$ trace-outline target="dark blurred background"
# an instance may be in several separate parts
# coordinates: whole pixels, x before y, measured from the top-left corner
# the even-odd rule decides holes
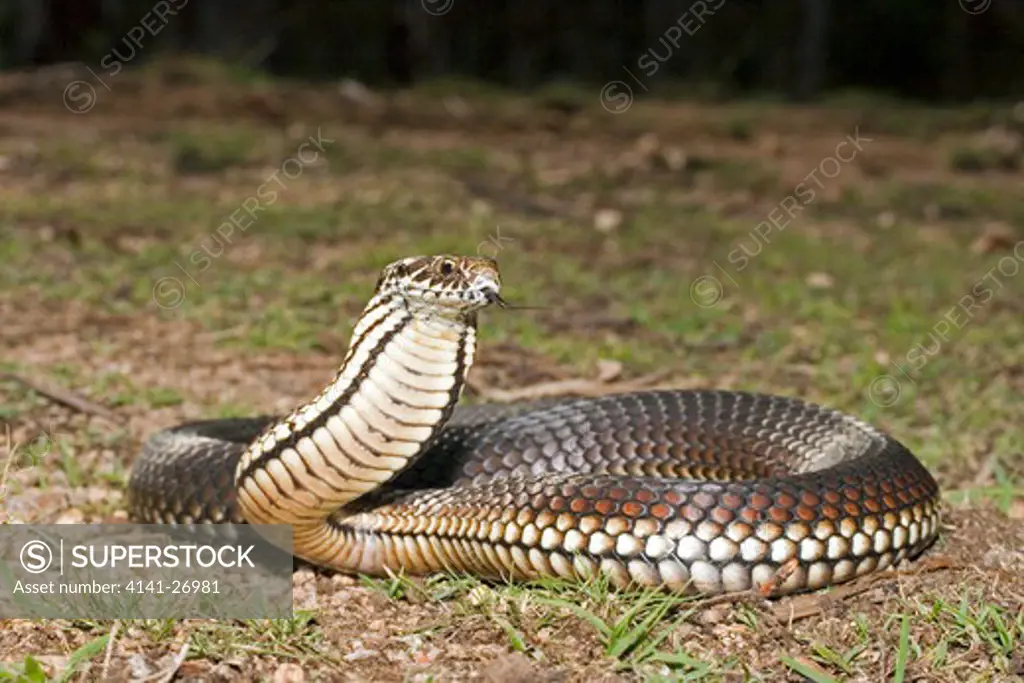
[[[1024,3],[1020,0],[807,0],[786,2],[763,0],[593,0],[585,2],[434,0],[246,0],[166,0],[4,0],[0,5],[0,68],[19,68],[74,61],[94,63],[115,49],[123,62],[131,61],[132,50],[143,51],[147,60],[162,52],[188,52],[212,56],[281,75],[314,79],[348,77],[373,85],[405,84],[436,77],[470,77],[525,90],[551,81],[602,82],[622,76],[624,65],[639,76],[638,60],[653,49],[647,60],[672,53],[652,76],[662,82],[687,85],[691,93],[715,98],[762,93],[807,100],[837,89],[870,89],[935,103],[1018,96],[1024,84]],[[174,19],[141,39],[141,50],[124,37],[155,4],[174,13]],[[676,20],[688,29],[680,41],[660,42]]]

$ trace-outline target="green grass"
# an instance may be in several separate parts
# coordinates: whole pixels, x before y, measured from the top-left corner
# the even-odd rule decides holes
[[[437,575],[418,582],[397,576],[389,579],[362,578],[362,584],[394,602],[445,604],[455,617],[419,631],[429,638],[442,639],[455,636],[477,619],[504,634],[509,650],[544,659],[544,647],[529,636],[551,625],[568,633],[592,635],[603,657],[614,670],[633,673],[649,680],[721,680],[744,671],[744,657],[707,654],[707,643],[690,641],[679,636],[681,627],[697,625],[702,606],[692,598],[649,591],[623,592],[610,590],[607,582],[599,578],[580,584],[551,579],[520,584],[487,584],[468,577]],[[1024,637],[1024,616],[976,595],[965,595],[959,603],[927,595],[909,598],[900,612],[889,614],[885,624],[872,625],[863,613],[850,614],[855,628],[837,639],[804,631],[796,636],[803,646],[779,657],[777,665],[814,681],[844,681],[867,669],[877,672],[875,657],[884,652],[890,670],[883,678],[871,673],[874,679],[902,683],[913,679],[909,672],[924,664],[936,670],[950,664],[949,658],[979,651],[996,671],[1009,672],[1012,656]],[[740,603],[731,607],[734,621],[756,633],[771,621],[761,607]],[[780,671],[761,670],[756,674],[747,668],[748,680],[775,680]],[[877,641],[888,631],[892,641]]]
[[[56,676],[48,676],[42,663],[36,658],[30,655],[26,655],[21,663],[7,667],[0,666],[0,681],[8,681],[12,683],[66,683],[73,680],[81,671],[104,653],[110,638],[110,634],[97,637],[89,641],[71,653],[67,660],[65,668]]]
[[[437,575],[416,583],[400,575],[386,579],[362,578],[362,583],[393,601],[454,603],[452,610],[466,618],[481,617],[505,635],[510,650],[540,656],[541,649],[526,634],[552,624],[564,629],[567,619],[590,632],[599,643],[602,654],[615,669],[640,673],[666,668],[682,678],[673,680],[697,680],[713,671],[714,666],[688,654],[673,635],[675,628],[693,617],[692,598],[649,590],[626,593],[613,591],[605,577],[598,577],[581,584],[549,579],[519,584],[490,584],[465,576]],[[454,624],[440,624],[428,630],[437,638],[454,628]]]
[[[316,662],[337,664],[336,660],[324,651],[322,633],[308,612],[299,612],[291,619],[259,620],[246,620],[237,624],[221,622],[207,622],[199,624],[189,632],[190,653],[194,656],[219,660],[240,656],[264,655],[301,662]],[[167,632],[165,625],[157,624],[155,635]]]
[[[189,658],[207,658],[217,662],[260,655],[303,664],[325,664],[337,670],[342,664],[323,651],[323,635],[308,612],[298,612],[292,619],[196,622],[189,631],[187,640],[181,643],[178,630],[182,621],[175,619],[131,619],[117,620],[115,629],[111,629],[112,622],[79,621],[77,627],[87,632],[106,631],[103,635],[93,637],[68,655],[64,668],[53,675],[47,675],[44,663],[29,654],[19,663],[0,667],[0,680],[15,683],[63,683],[75,680],[97,680],[101,661],[111,639],[128,631],[153,644],[170,644],[179,649],[186,644]]]
[[[22,663],[8,668],[0,668],[0,680],[15,683],[47,683],[48,678],[40,662],[34,657],[27,655]]]

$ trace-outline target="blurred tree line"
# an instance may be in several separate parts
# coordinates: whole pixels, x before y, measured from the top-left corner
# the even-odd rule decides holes
[[[0,0],[0,68],[18,68],[79,60],[99,70],[114,62],[131,67],[157,54],[179,51],[205,54],[277,74],[317,79],[351,77],[371,85],[404,84],[435,77],[470,77],[514,87],[530,88],[553,81],[601,84],[616,79],[655,91],[662,82],[702,87],[702,94],[735,95],[760,91],[808,100],[830,89],[862,88],[933,101],[1019,96],[1024,85],[1024,0],[590,0],[586,2],[505,0]]]

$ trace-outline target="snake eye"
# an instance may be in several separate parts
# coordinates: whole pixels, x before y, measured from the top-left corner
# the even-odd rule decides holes
[[[454,262],[450,260],[443,260],[440,265],[440,271],[442,275],[449,275],[454,272],[455,266]]]

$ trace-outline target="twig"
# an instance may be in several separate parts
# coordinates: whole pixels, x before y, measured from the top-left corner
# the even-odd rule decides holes
[[[159,679],[159,683],[169,683],[175,676],[185,659],[188,653],[190,645],[187,640],[178,654],[173,661],[171,667],[165,672],[166,674],[163,678]]]
[[[4,464],[3,470],[0,474],[0,502],[2,502],[6,491],[6,486],[9,473],[18,445],[13,442],[10,424],[6,424],[5,427],[6,446],[8,451],[8,456]]]
[[[110,632],[100,677],[100,680],[107,680],[114,646],[120,627],[120,620],[114,622]]]
[[[49,381],[33,380],[8,372],[0,374],[0,379],[5,379],[15,381],[43,396],[57,403],[86,414],[97,416],[117,424],[123,423],[124,418],[105,407],[96,403],[73,391],[59,386]]]
[[[939,570],[960,568],[949,557],[941,556],[932,559],[913,569],[877,573],[868,575],[855,582],[832,587],[827,594],[804,594],[789,598],[784,602],[776,603],[770,607],[771,616],[784,622],[792,622],[822,613],[827,606],[867,591],[878,581],[905,576],[912,576]],[[707,608],[724,604],[751,604],[768,602],[768,596],[755,589],[720,594],[699,600],[692,605],[696,608]]]
[[[159,683],[169,683],[177,673],[184,661],[188,653],[190,646],[188,640],[186,640],[178,654],[176,655],[168,668],[155,674],[139,679],[137,679],[137,683],[148,683],[152,682]]]
[[[6,523],[10,522],[10,514],[6,511],[7,487],[7,482],[12,465],[18,448],[18,444],[14,443],[12,437],[10,424],[5,425],[6,439],[6,446],[8,450],[8,455],[4,464],[2,473],[0,473],[0,523]]]
[[[848,598],[865,592],[874,586],[879,581],[907,576],[914,576],[944,569],[956,569],[960,567],[948,557],[941,556],[933,558],[913,569],[870,574],[853,583],[836,586],[827,594],[798,596],[782,604],[775,604],[772,609],[773,615],[781,621],[789,623],[823,613],[827,607]]]
[[[720,594],[702,599],[694,603],[694,608],[707,608],[724,604],[739,604],[761,602],[766,602],[766,598],[758,594],[756,590],[745,590]]]
[[[978,470],[973,480],[973,486],[979,486],[986,485],[992,480],[992,476],[1001,453],[996,449],[992,449],[988,456],[984,460]]]

